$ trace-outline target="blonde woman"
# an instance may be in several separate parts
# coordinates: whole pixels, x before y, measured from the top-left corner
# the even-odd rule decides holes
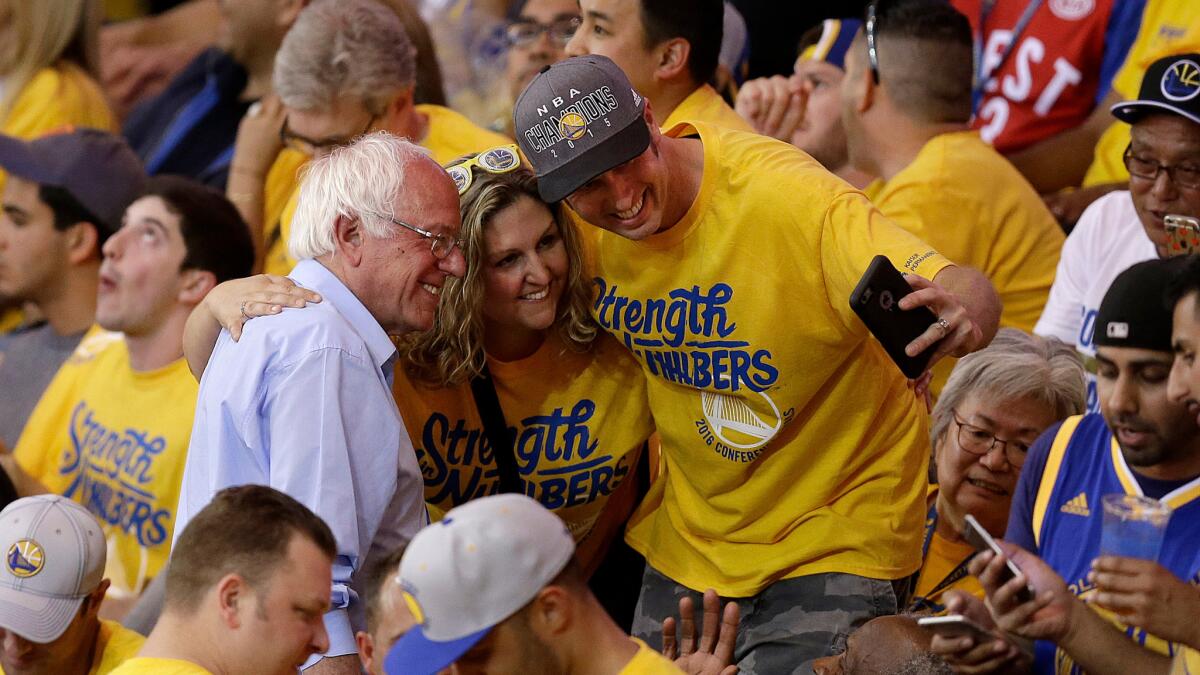
[[[117,131],[115,120],[98,83],[97,32],[99,24],[98,8],[94,0],[0,0],[0,133],[30,139],[66,125]]]
[[[514,146],[502,146],[454,163],[449,169],[460,187],[462,223],[459,242],[468,267],[463,279],[446,279],[433,330],[403,341],[393,391],[424,475],[426,500],[433,516],[471,499],[501,491],[502,461],[490,439],[471,382],[490,372],[483,385],[494,388],[520,489],[562,517],[579,544],[578,554],[586,570],[621,578],[598,597],[628,604],[624,610],[609,607],[614,614],[631,613],[641,573],[636,555],[621,543],[621,533],[638,497],[637,470],[642,448],[653,430],[642,372],[625,348],[598,330],[590,315],[591,281],[584,272],[578,231],[556,206],[541,202],[532,173],[521,165]],[[219,286],[191,318],[185,349],[196,373],[202,370],[221,324],[237,336],[245,319],[312,301],[283,277],[263,276]]]

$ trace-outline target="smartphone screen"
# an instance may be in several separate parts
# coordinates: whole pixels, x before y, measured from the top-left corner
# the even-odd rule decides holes
[[[984,529],[972,515],[968,514],[965,518],[965,529],[963,533],[964,539],[978,551],[990,550],[997,555],[1004,555],[1003,551],[992,536]],[[1012,559],[1006,559],[1006,568],[1001,577],[1001,585],[1005,584],[1022,572]],[[1023,603],[1032,600],[1034,596],[1030,588],[1026,586],[1018,595],[1018,600]]]
[[[954,638],[965,636],[972,636],[977,643],[991,638],[990,634],[980,626],[961,615],[954,614],[942,616],[920,617],[917,622],[919,626],[928,628],[945,637]]]

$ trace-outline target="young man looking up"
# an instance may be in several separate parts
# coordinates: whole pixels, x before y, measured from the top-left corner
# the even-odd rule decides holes
[[[0,448],[12,448],[20,436],[27,419],[51,379],[94,322],[99,269],[103,257],[101,249],[111,233],[119,228],[124,210],[144,188],[145,174],[136,156],[119,137],[99,130],[83,129],[52,135],[31,142],[0,135],[0,166],[8,175],[3,194],[3,213],[0,217],[0,296],[31,304],[42,318],[0,336],[0,391],[4,391],[4,405],[0,407]]]
[[[188,179],[162,175],[148,180],[145,192],[127,208],[121,228],[105,242],[95,319],[106,331],[84,341],[58,373],[38,403],[12,456],[3,458],[22,495],[47,491],[73,498],[91,510],[103,524],[109,547],[110,600],[117,616],[124,601],[132,601],[158,573],[168,558],[198,389],[183,358],[182,333],[189,314],[216,283],[249,274],[254,254],[245,224],[222,194]]]

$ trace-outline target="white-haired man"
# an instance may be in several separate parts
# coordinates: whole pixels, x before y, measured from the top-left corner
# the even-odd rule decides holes
[[[302,186],[289,248],[300,261],[290,276],[298,284],[319,293],[324,300],[303,313],[284,311],[249,324],[235,343],[226,330],[219,337],[201,385],[179,508],[176,532],[223,487],[248,483],[269,484],[302,502],[329,523],[338,543],[333,575],[332,611],[325,616],[331,644],[319,672],[359,672],[349,611],[358,612],[358,600],[349,582],[373,543],[393,549],[426,522],[419,468],[390,391],[396,351],[389,337],[431,327],[444,278],[463,274],[465,264],[455,239],[460,223],[456,186],[439,165],[416,145],[379,131],[313,162]]]

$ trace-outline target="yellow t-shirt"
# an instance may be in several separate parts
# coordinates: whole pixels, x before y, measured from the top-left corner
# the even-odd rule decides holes
[[[647,644],[635,638],[630,638],[638,645],[638,649],[633,658],[619,671],[618,675],[676,675],[684,672],[664,656],[650,648]]]
[[[715,89],[706,83],[694,91],[675,108],[660,127],[664,132],[683,122],[698,121],[741,131],[754,132],[753,127],[730,107]]]
[[[506,423],[516,431],[515,449],[519,470],[534,498],[563,519],[578,542],[584,538],[596,523],[609,497],[627,477],[652,429],[643,374],[634,359],[608,335],[602,333],[589,353],[571,352],[552,331],[540,349],[529,357],[512,363],[489,359],[489,366]],[[498,492],[499,476],[469,384],[434,390],[407,377],[401,364],[396,371],[394,393],[421,466],[427,503],[442,513],[471,499]]]
[[[210,671],[194,663],[179,659],[140,657],[136,657],[127,661],[113,671],[111,675],[213,675]]]
[[[92,665],[85,675],[107,675],[135,655],[145,641],[145,637],[129,629],[125,628],[115,621],[101,620]],[[4,670],[0,666],[0,675],[4,675]]]
[[[692,589],[714,588],[725,597],[750,597],[777,579],[826,572],[842,572],[883,579],[901,578],[919,568],[928,450],[927,419],[899,371],[850,308],[848,298],[875,254],[886,254],[898,267],[931,278],[951,263],[924,243],[884,218],[862,195],[793,146],[758,135],[698,123],[673,127],[668,136],[699,134],[705,150],[700,192],[681,222],[638,243],[585,224],[599,287],[594,309],[598,322],[630,349],[646,371],[651,409],[662,443],[662,473],[631,520],[626,540],[665,575]]]
[[[1181,651],[1173,658],[1170,675],[1200,675],[1200,651],[1187,647],[1183,647]]]
[[[289,206],[288,222],[295,208],[294,201],[297,196],[301,169],[308,163],[309,155],[291,149],[285,148],[277,157],[268,173],[264,184],[263,223],[266,252],[264,260],[264,272],[283,276],[290,272],[295,263],[288,255],[286,230],[280,226],[285,211]]]
[[[445,164],[466,154],[478,152],[513,142],[499,134],[477,126],[464,116],[446,107],[428,104],[415,105],[417,111],[427,116],[428,124],[426,136],[420,143],[439,164]],[[274,186],[267,189],[266,213],[268,252],[264,268],[267,273],[286,275],[297,262],[288,254],[287,244],[290,233],[290,223],[295,212],[299,194],[299,180],[295,178],[296,172],[308,159],[301,155],[301,160],[289,174],[284,167]],[[274,203],[273,196],[279,194],[284,186],[284,178],[291,175],[290,190],[279,211],[273,211]],[[272,239],[272,224],[278,228],[279,237]],[[272,185],[270,174],[267,183]],[[276,174],[273,166],[271,174]]]
[[[55,376],[32,413],[13,453],[22,469],[53,492],[73,499],[88,508],[102,522],[108,543],[107,577],[113,581],[109,593],[136,596],[167,561],[198,388],[183,358],[152,372],[134,372],[124,340],[112,333],[100,333],[85,339]]]
[[[82,69],[68,62],[63,62],[59,65],[41,70],[28,82],[14,100],[0,127],[0,133],[23,139],[30,140],[67,126],[95,128],[115,132],[119,131],[115,118],[99,85]],[[2,192],[6,173],[0,171],[0,192]]]
[[[993,284],[1003,302],[1000,325],[1031,332],[1040,317],[1055,276],[1060,250],[1065,240],[1064,233],[1035,190],[1005,158],[980,139],[976,130],[942,134],[928,141],[911,164],[887,181],[873,202],[889,218],[955,262],[981,271]],[[954,359],[945,359],[934,366],[933,394],[938,396],[953,367]]]
[[[1140,29],[1124,63],[1112,81],[1112,89],[1125,101],[1137,98],[1143,76],[1152,61],[1167,55],[1198,51],[1200,47],[1200,4],[1193,0],[1148,0],[1144,8]],[[1093,161],[1084,177],[1083,186],[1127,181],[1130,177],[1123,163],[1123,154],[1130,141],[1130,125],[1115,120],[1106,130],[1096,145]]]

